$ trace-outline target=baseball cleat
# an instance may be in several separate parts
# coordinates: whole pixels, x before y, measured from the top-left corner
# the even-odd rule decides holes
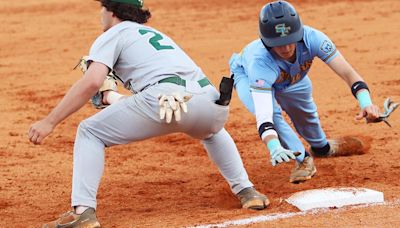
[[[74,212],[73,210],[65,213],[58,218],[58,219],[51,222],[42,226],[42,228],[101,228],[100,224],[97,219],[94,208],[87,208],[83,213],[79,215]]]
[[[295,167],[292,171],[290,177],[290,182],[293,183],[298,183],[303,182],[310,179],[315,175],[317,171],[313,161],[313,158],[310,156],[306,156],[308,157],[305,157],[302,163],[296,162],[296,166]]]
[[[242,208],[246,209],[259,210],[265,209],[270,203],[267,197],[257,191],[256,191],[254,187],[249,187],[240,191],[237,195],[237,196],[240,201],[242,205]]]

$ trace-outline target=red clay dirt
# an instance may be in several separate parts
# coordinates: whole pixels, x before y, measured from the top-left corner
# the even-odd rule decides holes
[[[104,227],[181,227],[220,222],[253,216],[298,211],[281,200],[300,190],[328,187],[364,187],[382,191],[390,205],[349,210],[335,210],[322,214],[301,216],[253,225],[252,227],[276,226],[289,227],[354,227],[400,227],[399,208],[400,142],[399,138],[400,112],[395,112],[391,118],[392,129],[384,124],[367,124],[353,119],[360,108],[343,81],[320,61],[316,60],[310,74],[314,87],[314,94],[323,127],[330,138],[352,135],[365,139],[370,146],[369,152],[362,155],[314,160],[319,173],[311,180],[297,186],[288,182],[293,163],[272,167],[265,147],[258,138],[253,116],[247,112],[234,93],[229,120],[226,127],[236,142],[251,179],[259,191],[267,194],[272,203],[265,211],[248,211],[240,209],[240,205],[198,141],[180,133],[107,149],[105,170],[98,196],[98,217]],[[81,77],[80,71],[71,71],[81,56],[86,55],[92,42],[101,32],[98,3],[94,1],[25,0],[25,1],[0,1],[0,90],[1,118],[0,137],[0,227],[37,227],[69,209],[72,167],[72,151],[76,128],[80,121],[98,111],[89,104],[65,121],[40,146],[30,145],[27,136],[28,128],[33,122],[42,118],[57,104],[71,85]],[[400,102],[400,80],[398,74],[400,67],[400,26],[400,0],[332,1],[303,0],[292,2],[302,17],[304,23],[324,31],[334,41],[341,52],[369,84],[375,103],[381,105],[387,96]],[[228,61],[233,52],[239,52],[243,46],[258,37],[258,12],[266,1],[248,0],[146,0],[146,4],[154,15],[149,24],[171,36],[199,64],[215,85],[219,83],[221,76],[229,74]]]

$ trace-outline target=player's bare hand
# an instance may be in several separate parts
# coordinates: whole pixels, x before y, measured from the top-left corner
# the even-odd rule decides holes
[[[370,105],[364,108],[364,109],[360,111],[356,117],[357,120],[360,120],[364,118],[367,120],[367,123],[376,122],[374,121],[380,117],[380,115],[379,108],[375,105]]]
[[[41,144],[44,139],[45,138],[53,131],[54,127],[54,125],[50,123],[47,119],[43,119],[33,124],[30,128],[28,132],[28,137],[31,143],[32,142],[34,144]]]
[[[172,119],[172,116],[176,116],[175,117],[176,122],[181,120],[181,109],[185,114],[188,111],[186,102],[190,100],[192,96],[193,95],[186,95],[176,92],[171,95],[159,95],[158,100],[159,98],[160,113],[159,111],[160,118],[161,120],[165,119],[167,123],[170,123]]]

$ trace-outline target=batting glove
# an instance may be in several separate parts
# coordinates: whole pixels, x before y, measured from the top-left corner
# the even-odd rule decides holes
[[[108,91],[113,91],[117,92],[118,90],[117,86],[117,82],[114,78],[110,76],[106,76],[106,78],[99,90],[91,99],[91,101],[93,105],[96,109],[102,109],[108,106],[110,104],[104,104],[103,101],[103,92]]]
[[[390,127],[391,127],[390,122],[389,124],[388,119],[392,112],[394,112],[399,105],[399,103],[395,103],[389,98],[387,98],[384,102],[384,113],[379,116],[380,117],[375,120],[371,122],[379,122],[383,121],[385,123]]]
[[[296,159],[295,152],[288,150],[281,146],[270,152],[272,166],[275,166],[278,162],[278,164],[284,162],[289,162],[291,158],[292,159]]]
[[[170,123],[172,119],[172,116],[176,116],[175,117],[176,122],[181,120],[181,110],[185,113],[189,112],[188,111],[186,102],[187,102],[191,99],[192,95],[184,95],[180,93],[176,92],[171,95],[159,95],[158,100],[159,98],[160,113],[159,111],[160,118],[161,120],[165,119],[166,123]]]

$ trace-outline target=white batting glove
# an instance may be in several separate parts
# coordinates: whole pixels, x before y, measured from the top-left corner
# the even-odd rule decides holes
[[[184,95],[178,92],[176,92],[171,95],[159,95],[158,100],[159,98],[160,113],[159,111],[160,118],[161,120],[165,119],[166,123],[170,123],[172,119],[172,117],[174,114],[176,122],[181,120],[181,109],[185,114],[188,111],[186,102],[190,100],[192,97],[192,95]]]
[[[289,162],[291,158],[292,159],[296,159],[295,152],[288,150],[280,146],[281,147],[279,147],[273,151],[270,152],[272,166],[274,166],[277,164],[284,162]]]

